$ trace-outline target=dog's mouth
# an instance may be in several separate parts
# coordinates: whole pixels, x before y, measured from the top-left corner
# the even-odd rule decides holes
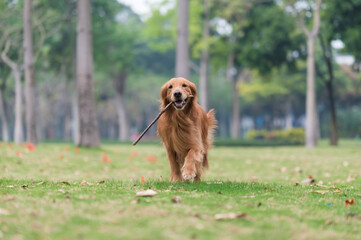
[[[174,101],[173,103],[176,109],[181,110],[184,108],[188,100],[188,98],[184,100],[182,100],[182,99]]]

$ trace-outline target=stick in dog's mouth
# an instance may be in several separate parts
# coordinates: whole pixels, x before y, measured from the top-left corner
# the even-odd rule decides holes
[[[133,145],[136,145],[144,135],[149,129],[160,117],[169,107],[171,104],[175,104],[175,102],[171,102],[166,105],[166,106],[157,116],[148,126],[142,133],[133,143]],[[188,98],[192,98],[194,97],[193,95],[189,95],[186,100],[188,100]]]

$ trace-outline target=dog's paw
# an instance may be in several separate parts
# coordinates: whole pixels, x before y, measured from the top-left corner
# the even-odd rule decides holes
[[[185,181],[186,181],[190,180],[196,177],[196,174],[194,166],[193,168],[191,167],[185,167],[184,169],[183,167],[182,176]]]
[[[178,182],[182,181],[181,177],[179,176],[171,176],[170,178],[170,182]]]

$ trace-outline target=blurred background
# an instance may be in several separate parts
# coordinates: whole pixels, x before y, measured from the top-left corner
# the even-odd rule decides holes
[[[73,141],[80,146],[98,146],[100,141],[133,141],[159,112],[159,99],[160,87],[172,77],[185,77],[198,85],[200,104],[207,110],[214,108],[219,125],[216,135],[216,144],[222,145],[273,144],[305,144],[310,147],[316,146],[318,138],[328,138],[332,145],[337,145],[339,138],[350,138],[358,141],[361,135],[361,14],[361,1],[319,0],[151,0],[59,0],[55,1],[39,0],[1,0],[0,5],[0,119],[2,141],[29,142],[35,144],[40,141]],[[144,139],[157,141],[156,127],[152,127]]]

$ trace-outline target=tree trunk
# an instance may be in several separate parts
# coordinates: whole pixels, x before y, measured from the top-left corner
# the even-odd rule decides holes
[[[77,21],[77,60],[76,64],[77,68],[77,86],[79,118],[79,141],[75,143],[77,146],[92,147],[96,147],[100,145],[99,134],[96,113],[93,84],[93,64],[92,41],[91,18],[91,13],[90,0],[77,1],[77,12],[78,16]]]
[[[116,92],[116,105],[118,117],[119,130],[119,134],[118,137],[120,141],[124,141],[129,140],[129,127],[126,113],[125,94],[125,86],[127,78],[127,73],[128,72],[124,71],[119,74],[118,74],[114,80],[114,85]]]
[[[208,108],[209,103],[208,94],[209,86],[208,88],[209,64],[209,45],[208,47],[209,41],[210,28],[209,23],[209,5],[208,0],[204,0],[204,17],[203,22],[204,20],[203,33],[203,40],[205,44],[205,46],[203,50],[202,51],[201,61],[200,72],[200,79],[199,83],[200,89],[200,95],[199,93],[200,99],[200,104],[203,108],[207,112],[209,107]]]
[[[338,140],[337,121],[337,117],[335,104],[333,87],[334,77],[332,61],[332,52],[331,47],[329,42],[327,43],[327,47],[321,34],[320,33],[319,37],[321,45],[323,52],[323,56],[327,66],[328,73],[329,79],[325,80],[325,84],[327,89],[329,100],[330,105],[331,121],[331,135],[330,139],[332,147],[333,146],[337,146],[338,144]]]
[[[14,137],[14,141],[17,145],[18,144],[22,143],[24,139],[23,129],[22,110],[23,106],[22,102],[21,75],[21,70],[20,69],[16,69],[12,71],[15,81],[15,118]]]
[[[189,0],[178,0],[178,29],[177,36],[176,59],[176,77],[182,77],[188,79],[189,79],[190,75],[189,68],[189,55],[188,32],[188,28],[189,6]]]
[[[32,34],[32,0],[25,0],[24,3],[24,46],[24,57],[25,79],[25,85],[26,107],[26,121],[27,141],[33,144],[37,144],[36,124],[35,103],[35,90],[34,67],[33,51]]]
[[[231,138],[232,138],[236,139],[240,137],[240,113],[239,96],[238,85],[239,79],[237,76],[236,70],[234,66],[235,55],[234,52],[230,52],[232,53],[228,56],[227,71],[227,79],[232,82],[232,99],[233,97],[232,106],[232,117]]]
[[[309,34],[307,41],[307,53],[308,51],[307,60],[307,81],[306,104],[306,132],[305,141],[306,147],[311,148],[315,147],[317,144],[318,129],[317,128],[317,115],[318,117],[316,106],[317,106],[316,99],[315,76],[315,61],[314,57],[315,51],[314,52],[315,42],[315,37]]]
[[[0,93],[0,111],[2,126],[2,141],[6,143],[9,142],[9,135],[8,126],[8,122],[6,114],[5,102],[4,95],[4,90],[5,86],[1,86]]]
[[[328,81],[326,84],[327,87],[330,104],[331,116],[331,124],[332,122],[331,131],[331,145],[333,146],[337,146],[338,144],[338,140],[337,123],[336,110],[334,98],[333,93],[333,81]]]
[[[233,103],[232,120],[233,124],[233,128],[231,133],[231,137],[235,139],[239,138],[240,136],[240,108],[239,99],[238,82],[239,82],[236,77],[232,82],[232,87]]]
[[[292,104],[290,99],[288,99],[286,103],[284,104],[286,104],[285,109],[286,107],[286,118],[285,129],[291,129],[293,128],[292,117]]]

